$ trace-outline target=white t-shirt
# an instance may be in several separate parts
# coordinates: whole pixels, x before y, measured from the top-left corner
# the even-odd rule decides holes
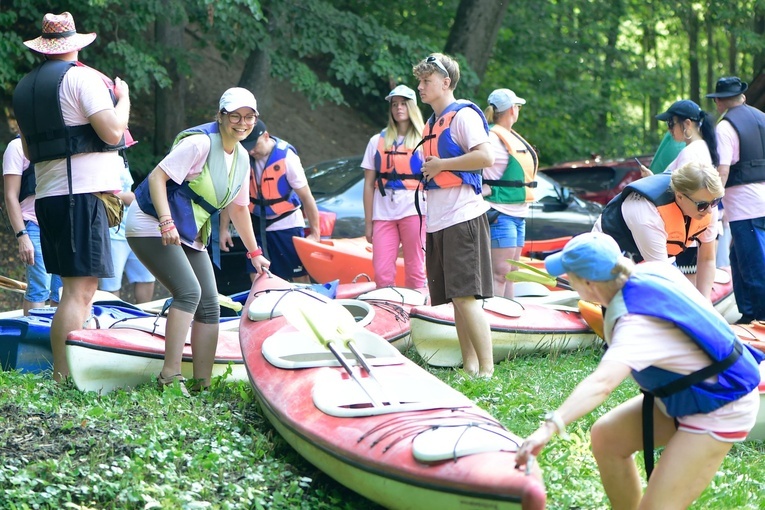
[[[180,184],[184,181],[192,181],[201,173],[210,151],[210,139],[206,134],[188,136],[180,141],[158,165],[174,183]],[[126,223],[126,237],[162,237],[158,227],[159,220],[143,212],[140,208],[136,199],[128,209]],[[249,175],[246,173],[240,190],[232,202],[241,206],[249,206]],[[206,248],[197,236],[196,241],[188,246],[201,251]],[[233,155],[225,154],[225,161],[229,174],[233,163]]]
[[[376,187],[373,196],[373,221],[387,221],[398,220],[407,217],[417,215],[417,211],[415,207],[415,197],[417,190],[402,189],[396,190],[385,188],[386,197],[382,195]],[[370,140],[366,148],[361,167],[366,171],[376,172],[375,158],[381,133],[376,133]],[[427,209],[425,195],[421,193],[419,197],[419,205],[422,215],[426,215]],[[399,136],[396,144],[403,144],[404,136]]]
[[[483,179],[501,179],[508,164],[509,160],[509,154],[503,142],[496,133],[490,131],[489,137],[495,157],[493,166],[483,170]],[[520,218],[526,218],[529,213],[529,203],[505,204],[489,202],[490,207],[504,214]]]
[[[746,220],[765,216],[765,182],[726,187],[723,204],[728,221]],[[738,134],[730,123],[724,120],[717,124],[716,130],[719,156],[721,165],[733,165],[739,161],[740,151],[740,143]]]
[[[14,138],[8,145],[3,156],[3,175],[16,175],[21,176],[30,163],[23,153],[23,146],[20,138]],[[36,216],[34,204],[36,195],[32,194],[19,203],[23,220],[38,223]]]
[[[427,232],[432,233],[478,217],[486,212],[490,207],[480,194],[476,194],[471,186],[462,185],[449,188],[432,189],[428,190]],[[469,107],[464,107],[453,117],[450,129],[453,141],[466,153],[480,144],[489,142],[489,137],[484,128],[483,120],[477,112]]]
[[[291,150],[287,150],[285,161],[286,170],[285,174],[287,181],[292,189],[299,189],[309,185],[299,156]],[[283,230],[296,227],[305,228],[305,222],[302,210],[298,209],[293,213],[286,217],[269,225],[266,229],[268,231],[274,231]],[[255,169],[258,183],[260,178],[265,167],[268,158],[263,158],[255,161],[256,166]],[[257,231],[259,227],[255,224],[254,227]],[[257,220],[253,219],[253,222]]]
[[[64,76],[60,90],[60,102],[64,121],[67,126],[76,126],[90,123],[88,117],[104,110],[114,109],[114,105],[107,87],[102,78],[95,70],[86,67],[74,66]],[[120,172],[124,165],[124,161],[116,151],[78,154],[71,157],[72,177],[72,193],[77,194],[94,192],[117,191],[121,190]],[[35,167],[37,185],[36,190],[36,198],[65,195],[69,193],[67,177],[67,161],[65,158],[37,163]]]
[[[712,160],[708,146],[703,139],[694,141],[681,150],[677,157],[667,167],[663,173],[670,173],[686,164],[690,162],[698,162],[712,165]]]

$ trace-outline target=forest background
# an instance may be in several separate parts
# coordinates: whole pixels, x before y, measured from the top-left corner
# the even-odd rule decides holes
[[[261,115],[271,133],[295,144],[305,165],[362,153],[369,138],[386,124],[387,104],[382,98],[399,82],[416,88],[411,66],[429,54],[438,51],[457,56],[463,73],[455,94],[485,107],[488,95],[494,88],[509,87],[527,101],[516,127],[538,150],[542,165],[600,154],[603,158],[653,153],[666,127],[653,118],[677,99],[690,98],[714,114],[714,105],[704,96],[721,76],[734,75],[758,84],[746,94],[765,108],[765,0],[715,0],[674,4],[649,0],[399,0],[391,3],[368,0],[80,0],[74,1],[0,0],[0,151],[14,137],[7,124],[15,85],[41,58],[21,43],[39,36],[44,13],[72,12],[79,33],[97,32],[97,40],[80,52],[80,60],[110,76],[123,78],[130,85],[132,106],[130,128],[138,143],[128,153],[136,184],[155,167],[181,129],[212,120],[222,91],[237,84],[255,92]],[[0,274],[22,280],[24,266],[17,261],[16,244],[6,220],[0,216]],[[3,293],[0,309],[17,306],[8,293]],[[430,106],[421,105],[424,117],[431,115]]]
[[[507,86],[528,101],[517,128],[538,147],[544,164],[596,154],[610,156],[652,152],[665,129],[653,117],[677,99],[690,98],[714,113],[713,105],[704,97],[721,75],[738,75],[750,83],[765,68],[765,0],[715,0],[674,4],[647,0],[405,0],[383,3],[370,0],[131,0],[80,0],[76,1],[0,0],[0,116],[9,113],[14,86],[40,59],[21,42],[39,35],[44,13],[71,11],[79,32],[97,32],[98,39],[80,53],[81,60],[113,77],[120,76],[130,84],[132,101],[131,130],[141,143],[129,151],[138,179],[153,168],[181,129],[211,119],[224,88],[238,84],[255,91],[263,117],[272,132],[293,142],[308,165],[328,157],[362,153],[363,145],[344,143],[345,136],[367,138],[384,125],[387,113],[382,98],[397,82],[416,87],[411,66],[431,52],[440,51],[459,56],[464,74],[455,94],[484,106],[492,89]],[[313,138],[334,130],[334,116],[345,107],[361,128],[343,124],[338,138],[323,141],[330,146],[316,150]],[[0,149],[13,137],[0,118]],[[293,98],[293,111],[272,109],[286,96]],[[328,106],[305,127],[308,115]],[[432,112],[426,104],[422,107],[425,117]]]

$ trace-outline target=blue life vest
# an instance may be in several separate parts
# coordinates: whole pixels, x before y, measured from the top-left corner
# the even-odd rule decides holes
[[[672,323],[684,332],[710,357],[711,363],[706,368],[691,374],[680,374],[652,366],[640,371],[633,371],[632,375],[642,390],[661,399],[669,415],[675,417],[711,412],[746,395],[758,387],[760,381],[759,364],[765,358],[763,354],[749,346],[742,344],[725,320],[715,311],[710,302],[702,297],[678,270],[662,262],[652,262],[638,265],[624,287],[608,305],[604,322],[605,335],[609,341],[616,321],[624,314],[629,313],[655,317]],[[690,386],[685,385],[683,379],[700,377],[704,377]],[[718,381],[711,383],[706,380],[716,375]]]
[[[422,143],[425,161],[431,155],[442,159],[458,157],[466,153],[452,138],[450,127],[453,120],[458,111],[466,107],[470,107],[479,114],[483,122],[485,133],[489,133],[488,124],[481,110],[474,104],[468,101],[456,101],[446,107],[438,118],[433,113],[425,126]],[[424,189],[430,189],[454,187],[465,184],[471,186],[476,194],[481,194],[482,180],[481,174],[482,170],[455,171],[442,171],[432,179],[425,181]]]
[[[174,148],[183,139],[189,136],[204,134],[210,138],[210,151],[201,173],[192,181],[184,181],[180,184],[171,180],[167,180],[167,198],[173,220],[182,240],[190,244],[200,235],[201,242],[206,245],[209,241],[212,229],[210,218],[212,214],[222,209],[232,202],[240,190],[247,174],[250,170],[247,151],[238,143],[236,144],[232,171],[228,173],[218,122],[212,122],[185,130],[178,135],[173,144]],[[141,211],[158,219],[158,214],[151,199],[148,179],[144,179],[134,192]]]

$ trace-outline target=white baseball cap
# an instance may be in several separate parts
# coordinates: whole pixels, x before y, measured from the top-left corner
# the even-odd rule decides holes
[[[254,110],[255,114],[259,115],[257,108],[257,101],[253,94],[247,89],[239,87],[234,87],[226,90],[220,98],[219,107],[219,111],[232,112],[243,107],[248,107]]]
[[[393,89],[385,98],[385,100],[390,101],[392,97],[399,96],[408,99],[416,101],[416,95],[415,91],[406,85],[400,84]]]
[[[526,100],[517,96],[511,89],[496,89],[488,96],[488,103],[494,106],[497,112],[502,112],[507,110],[515,104],[526,104]]]

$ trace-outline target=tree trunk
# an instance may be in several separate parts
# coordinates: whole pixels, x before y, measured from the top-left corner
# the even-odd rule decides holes
[[[689,4],[687,11],[688,51],[689,49],[689,95],[690,99],[698,104],[700,103],[700,76],[698,52],[699,32],[700,24],[698,15],[691,5]]]
[[[508,2],[495,0],[460,0],[454,20],[444,51],[449,55],[462,54],[474,72],[482,79],[486,71],[495,42],[504,17],[508,9]]]
[[[155,125],[154,154],[165,154],[169,148],[177,134],[186,127],[185,111],[186,77],[178,70],[175,60],[171,57],[162,62],[166,69],[172,83],[171,87],[161,88],[156,84],[155,89]],[[155,26],[155,37],[157,45],[170,49],[169,54],[182,52],[184,48],[184,34],[186,22],[185,18],[176,25],[167,18],[158,17]]]
[[[765,36],[765,6],[762,2],[758,2],[755,8],[754,27],[754,31],[756,35],[756,39],[761,41]],[[761,48],[753,54],[753,71],[752,76],[755,78],[765,71],[765,49]]]
[[[252,91],[257,100],[259,112],[266,112],[270,109],[273,99],[270,74],[271,62],[269,51],[262,49],[256,49],[249,54],[246,60],[238,85]]]

